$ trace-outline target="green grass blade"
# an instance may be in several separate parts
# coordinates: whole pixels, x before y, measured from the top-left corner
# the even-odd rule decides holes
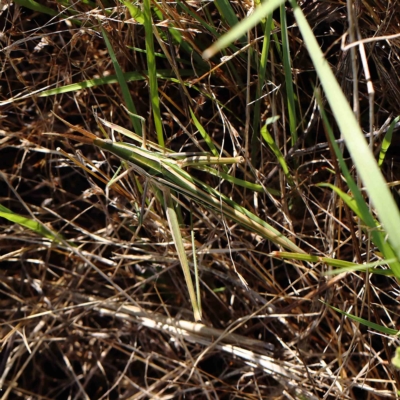
[[[383,271],[386,275],[390,275],[391,270],[373,270],[373,268],[377,266],[386,265],[390,260],[381,260],[376,262],[365,264],[359,264],[343,260],[339,260],[328,257],[323,257],[314,255],[306,254],[300,254],[285,252],[281,252],[275,251],[270,254],[270,256],[275,258],[282,259],[289,259],[303,261],[311,263],[322,263],[334,267],[339,268],[334,270],[326,272],[326,275],[330,275],[337,274],[344,272],[355,271],[362,271],[370,268],[370,272],[379,274]]]
[[[174,43],[188,55],[188,60],[190,60],[190,65],[194,61],[193,65],[195,65],[197,69],[204,70],[208,70],[209,67],[198,53],[198,51],[194,48],[196,44],[189,39],[188,41],[188,36],[184,37],[181,33],[177,28],[173,26],[168,29]],[[166,18],[161,11],[162,7],[155,6],[153,9],[154,12],[161,21],[169,18]],[[168,41],[166,35],[163,34],[163,32],[160,32],[160,36],[167,42]],[[178,0],[177,4],[179,7],[183,4]],[[187,8],[185,8],[184,12],[191,11]],[[205,24],[201,24],[203,28]]]
[[[211,46],[203,52],[203,58],[207,60],[213,56],[219,51],[227,47],[236,40],[240,38],[244,35],[266,16],[274,11],[278,7],[286,1],[284,0],[269,0],[269,1],[262,3],[261,6],[257,7],[252,14],[248,17],[242,20],[239,24],[235,25],[232,29],[223,35]]]
[[[180,260],[186,283],[188,290],[190,299],[194,313],[194,317],[196,321],[201,321],[201,309],[197,301],[189,266],[186,254],[184,247],[177,216],[169,188],[165,188],[161,191],[163,191],[165,199],[166,211],[168,222],[171,232],[176,249]],[[196,249],[193,249],[194,254]]]
[[[226,0],[215,0],[215,5],[217,8],[221,16],[227,23],[230,27],[232,27],[238,23],[239,21],[230,3]]]
[[[92,79],[80,82],[71,84],[56,88],[43,91],[39,95],[39,97],[46,97],[54,95],[61,94],[84,89],[103,85],[108,84],[113,84],[119,82],[117,75],[110,75],[105,77]],[[144,80],[148,74],[147,70],[143,71],[138,71],[123,73],[123,77],[126,82]],[[174,77],[171,70],[157,70],[157,78],[162,79],[170,79]],[[186,70],[180,70],[181,76],[193,76],[193,70],[184,69]]]
[[[285,84],[289,118],[289,125],[292,141],[292,145],[296,144],[297,138],[297,125],[295,105],[295,98],[293,86],[292,72],[290,54],[290,49],[288,35],[288,31],[286,15],[285,5],[281,4],[280,8],[281,26],[282,48],[283,63],[285,76]]]
[[[370,219],[365,214],[366,209],[358,202],[352,197],[345,193],[337,187],[332,184],[328,183],[321,183],[316,185],[316,186],[321,187],[325,187],[329,188],[339,195],[339,196],[350,209],[365,223],[364,218],[368,220]],[[374,221],[376,222],[374,224],[377,228],[379,225],[378,221]],[[370,213],[368,214],[372,217]],[[365,202],[364,203],[366,206]]]
[[[291,259],[308,262],[313,263],[324,263],[330,266],[341,268],[348,268],[353,267],[358,264],[347,261],[334,259],[329,257],[324,257],[313,255],[302,253],[299,254],[279,251],[275,251],[270,254],[272,257],[280,259]]]
[[[162,124],[159,99],[158,94],[158,87],[154,48],[153,33],[153,26],[151,14],[150,0],[144,0],[143,5],[143,12],[145,32],[145,38],[147,62],[149,77],[149,83],[150,97],[154,121],[154,124],[157,135],[158,143],[161,147],[164,147],[164,141]],[[154,29],[158,29],[155,26]]]
[[[337,275],[345,272],[360,271],[367,271],[370,273],[374,273],[378,275],[383,275],[390,276],[394,273],[389,269],[375,269],[375,267],[385,265],[389,262],[394,260],[380,260],[378,261],[369,263],[361,265],[357,264],[352,266],[335,269],[327,271],[326,274],[327,276],[332,275]]]
[[[59,14],[59,12],[43,5],[33,0],[15,0],[15,3],[19,5],[27,8],[34,11],[52,16],[55,16]]]
[[[189,111],[192,118],[193,122],[208,146],[212,154],[217,157],[219,156],[219,153],[212,140],[208,134],[198,120],[194,113],[192,109],[190,107]]]
[[[61,235],[53,232],[38,221],[24,217],[11,211],[11,210],[0,204],[0,217],[4,218],[11,222],[16,223],[21,226],[29,229],[38,234],[51,240],[58,242],[65,239]]]
[[[381,325],[371,322],[367,320],[348,313],[321,301],[323,303],[332,309],[343,315],[356,322],[368,327],[368,328],[373,329],[384,334],[391,335],[398,335],[399,331],[395,329],[385,327]]]
[[[267,125],[277,120],[280,117],[276,117],[268,118],[265,124],[261,129],[261,135],[268,145],[273,152],[281,166],[285,175],[290,186],[294,187],[294,182],[290,174],[289,168],[286,162],[285,158],[272,137],[267,128]]]
[[[239,23],[239,21],[234,10],[233,9],[231,3],[227,0],[215,0],[215,5],[217,8],[221,16],[226,22],[229,26],[231,28],[237,24]],[[246,45],[247,41],[247,35],[243,35],[239,40],[241,44],[242,45]]]
[[[205,19],[201,18],[198,14],[194,12],[183,3],[182,1],[178,0],[177,3],[181,9],[185,12],[202,26],[202,28],[206,29],[215,37],[220,37],[220,35],[215,27],[207,22]],[[206,65],[203,59],[200,56],[201,61],[200,63],[196,57],[200,57],[199,56],[200,55],[195,52],[193,54],[198,65],[202,67],[202,66]],[[232,43],[229,47],[232,51],[234,53],[238,51],[239,49],[235,46]],[[240,58],[243,55],[239,55]],[[208,64],[207,67],[208,69]]]
[[[383,164],[386,154],[387,151],[390,146],[392,140],[393,132],[394,128],[396,124],[400,119],[400,116],[397,116],[392,122],[389,127],[389,128],[384,137],[378,159],[378,165],[380,168]]]
[[[253,134],[251,142],[251,159],[254,166],[257,164],[257,157],[259,146],[259,139],[258,135],[260,123],[261,111],[261,99],[263,87],[265,81],[268,58],[269,50],[271,39],[272,15],[273,14],[269,14],[265,24],[263,45],[258,67],[258,79],[256,91],[256,101],[254,106],[253,129]]]
[[[137,112],[123,73],[120,67],[116,57],[113,49],[107,35],[106,31],[102,27],[102,34],[112,61],[116,74],[119,84],[120,84],[123,96],[127,109],[133,114],[137,114]],[[130,118],[135,131],[140,135],[142,132],[140,119],[137,118],[131,115]]]

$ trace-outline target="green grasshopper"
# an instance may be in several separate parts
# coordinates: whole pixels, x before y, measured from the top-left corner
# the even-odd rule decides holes
[[[199,204],[217,213],[221,213],[244,227],[281,246],[286,249],[296,253],[305,253],[301,249],[271,226],[261,219],[229,198],[182,169],[188,166],[201,169],[211,164],[228,164],[244,162],[243,157],[214,157],[204,153],[195,154],[189,153],[173,153],[152,142],[146,141],[146,144],[151,150],[128,143],[122,142],[115,142],[109,139],[102,139],[79,127],[75,127],[64,121],[67,125],[80,132],[86,137],[84,141],[88,143],[92,143],[100,148],[110,152],[129,163],[133,170],[147,179],[164,194],[164,200],[167,218],[182,267],[188,289],[191,302],[194,313],[195,320],[201,320],[201,310],[199,290],[196,297],[188,263],[184,249],[178,221],[172,197],[171,191],[178,193]],[[134,133],[113,123],[100,119],[104,125],[138,142],[143,144],[143,139]],[[236,183],[245,185],[244,181],[235,178]],[[78,139],[70,134],[69,138]],[[210,169],[211,173],[216,170]]]

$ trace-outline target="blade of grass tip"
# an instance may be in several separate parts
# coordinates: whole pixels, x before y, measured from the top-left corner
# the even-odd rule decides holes
[[[323,263],[335,267],[340,267],[342,268],[347,267],[351,267],[357,264],[347,261],[334,259],[329,257],[324,257],[302,253],[295,253],[280,251],[275,251],[271,253],[270,252],[270,256],[275,258],[282,259],[290,259],[309,262],[310,263]]]
[[[354,197],[357,208],[354,208],[354,203],[349,203],[350,208],[359,216],[365,225],[370,228],[372,240],[382,253],[386,260],[397,258],[392,248],[386,239],[386,235],[378,229],[376,221],[370,211],[368,206],[365,201],[363,195],[351,175],[337,143],[336,143],[332,128],[330,125],[322,103],[320,94],[317,90],[315,94],[324,126],[339,163],[339,165],[344,176],[347,184]],[[400,270],[400,265],[399,261],[389,263],[395,274]]]
[[[219,51],[227,47],[236,40],[240,38],[244,35],[255,26],[264,18],[271,13],[278,7],[286,1],[284,0],[268,0],[270,1],[263,2],[260,6],[256,8],[252,14],[248,17],[244,19],[230,30],[219,38],[215,43],[203,52],[203,59],[209,60],[213,56]]]
[[[163,135],[162,120],[161,121],[160,103],[158,95],[158,86],[156,68],[153,35],[153,26],[151,12],[151,4],[150,0],[143,0],[143,11],[145,34],[146,55],[147,59],[149,78],[149,86],[151,103],[153,114],[155,130],[156,130],[158,143],[161,147],[165,147]]]
[[[322,303],[341,314],[356,322],[368,327],[368,328],[373,329],[384,334],[391,335],[398,335],[399,331],[395,329],[385,327],[381,325],[371,322],[367,320],[348,313],[343,311],[324,302],[320,300]]]
[[[292,72],[290,54],[290,49],[288,35],[288,31],[286,13],[285,5],[281,4],[280,8],[281,26],[281,31],[283,54],[283,60],[284,70],[287,101],[289,118],[289,126],[291,135],[292,143],[292,147],[297,141],[297,134],[296,129],[297,125],[294,93],[293,86]]]
[[[391,143],[392,139],[393,131],[396,124],[400,119],[400,116],[397,116],[392,122],[389,127],[389,128],[384,137],[379,155],[378,161],[378,165],[380,168],[383,164],[386,154],[387,151]]]
[[[338,195],[346,204],[360,219],[364,221],[364,216],[360,209],[356,200],[352,197],[345,193],[337,187],[332,184],[328,183],[320,183],[315,186],[320,187],[326,187],[336,192]],[[378,226],[378,222],[376,220],[375,226],[377,227]]]
[[[272,14],[269,14],[265,24],[264,31],[264,37],[262,50],[259,62],[258,71],[258,79],[256,91],[256,100],[254,108],[253,127],[253,134],[251,142],[251,159],[254,166],[256,166],[257,162],[257,156],[259,152],[259,148],[258,135],[260,123],[261,111],[261,101],[262,89],[265,82],[266,71],[268,59],[269,49],[271,38]]]
[[[273,40],[275,44],[275,48],[278,54],[280,59],[283,59],[282,49],[281,46],[277,31],[274,33],[272,34]],[[274,22],[274,20],[272,20],[272,23],[271,30],[274,32],[276,28],[276,26]]]
[[[60,242],[65,239],[59,234],[54,233],[40,222],[29,218],[27,218],[15,213],[11,210],[0,204],[0,217],[4,218],[11,222],[15,223],[23,227],[27,228],[36,233],[48,239],[52,240],[56,242]]]
[[[289,259],[303,261],[311,263],[323,263],[339,269],[326,271],[325,274],[330,275],[339,274],[343,272],[361,270],[370,269],[376,267],[376,266],[387,265],[389,261],[394,261],[392,260],[380,260],[372,263],[366,264],[358,264],[351,262],[343,260],[334,259],[329,257],[324,257],[313,255],[275,251],[269,254],[272,257],[280,259]],[[387,270],[377,270],[380,271],[389,271]],[[374,272],[375,270],[370,271]]]
[[[165,199],[166,209],[167,218],[173,239],[180,261],[184,275],[189,294],[190,299],[194,313],[194,317],[196,321],[201,321],[201,309],[197,301],[189,266],[179,226],[179,224],[175,209],[169,189],[165,188],[163,191]],[[192,250],[195,252],[195,249]]]
[[[102,26],[101,28],[103,37],[105,42],[117,76],[118,81],[120,85],[124,100],[127,108],[133,114],[137,114],[137,112],[123,73],[120,67],[106,32]],[[135,117],[131,116],[131,121],[135,130],[137,134],[141,135],[142,130],[141,129],[141,124],[139,119]]]
[[[267,125],[276,121],[280,116],[276,116],[274,117],[268,118],[265,124],[261,129],[261,135],[275,155],[280,164],[290,186],[294,188],[294,182],[290,174],[289,168],[286,162],[285,158],[272,137],[267,128]]]
[[[379,270],[378,274],[383,271],[385,275],[389,275],[390,270],[386,270],[378,269],[380,270],[373,269],[378,266],[387,265],[388,262],[395,261],[395,259],[393,260],[381,260],[361,265],[357,264],[353,266],[349,267],[345,267],[331,270],[325,272],[325,275],[329,276],[332,275],[338,275],[345,272],[360,271],[364,271],[368,270],[368,272],[373,273],[374,273]]]
[[[122,163],[118,168],[117,170],[111,178],[107,184],[106,187],[111,187],[114,183],[120,181],[118,180],[122,179],[120,173],[123,167]],[[124,174],[126,172],[125,170]]]
[[[196,117],[191,107],[189,109],[192,120],[204,140],[209,148],[211,152],[215,157],[219,157],[219,153],[211,138],[200,123]]]

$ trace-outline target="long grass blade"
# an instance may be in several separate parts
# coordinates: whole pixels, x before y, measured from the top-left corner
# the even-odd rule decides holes
[[[11,222],[15,223],[23,227],[27,228],[45,238],[59,242],[64,239],[61,235],[53,232],[42,224],[41,222],[33,220],[34,219],[27,218],[16,213],[4,206],[0,204],[0,217],[4,218]]]
[[[27,8],[34,11],[52,16],[55,16],[59,14],[59,12],[43,5],[33,0],[15,0],[15,3],[19,5]]]
[[[253,129],[253,134],[251,142],[251,159],[254,166],[256,166],[257,162],[257,157],[259,146],[259,139],[258,134],[260,125],[261,113],[261,98],[263,86],[265,82],[267,66],[268,57],[271,39],[272,15],[273,14],[269,14],[267,19],[265,23],[263,45],[258,67],[258,78],[256,92],[256,101],[254,106]]]
[[[169,188],[162,189],[165,199],[166,211],[168,222],[171,232],[175,246],[177,251],[184,275],[189,294],[190,299],[194,313],[194,317],[196,321],[201,321],[201,309],[197,301],[193,283],[187,258],[183,243],[183,241],[180,230],[177,216]]]
[[[150,0],[144,0],[143,5],[143,12],[145,32],[145,39],[147,64],[149,75],[149,83],[150,97],[154,121],[154,124],[157,135],[158,143],[161,147],[164,147],[164,141],[159,99],[158,94],[158,87],[156,66],[153,36],[153,26],[151,14]],[[155,26],[154,29],[158,29]]]
[[[117,75],[109,75],[109,76],[87,80],[80,82],[67,85],[52,89],[42,91],[38,96],[41,97],[46,97],[80,90],[94,87],[104,85],[114,84],[119,82]],[[135,71],[131,72],[123,73],[123,78],[125,82],[144,80],[148,74],[147,70],[143,71]],[[170,70],[157,70],[157,79],[164,79],[168,80],[174,77]],[[181,76],[191,76],[194,71],[185,69],[180,71]]]
[[[400,119],[400,115],[394,119],[390,125],[388,130],[386,133],[382,142],[381,151],[380,149],[378,160],[378,165],[380,168],[383,164],[386,154],[387,151],[391,144],[392,140],[393,133],[395,126]]]
[[[372,322],[368,320],[361,318],[349,313],[343,311],[337,308],[323,302],[324,304],[334,310],[343,315],[356,322],[368,327],[368,328],[373,329],[384,334],[391,335],[398,335],[399,331],[395,329],[389,328],[386,327]]]
[[[121,89],[126,106],[132,114],[137,114],[136,108],[135,106],[121,68],[116,57],[113,49],[107,35],[106,31],[102,27],[102,34],[112,61],[116,74],[119,83],[121,87]],[[135,131],[139,134],[142,132],[140,119],[137,118],[131,115],[131,121],[133,125]]]
[[[286,14],[286,10],[284,4],[281,4],[280,8],[281,24],[282,49],[283,63],[285,74],[285,83],[287,104],[288,108],[289,124],[290,132],[292,140],[292,145],[296,144],[297,138],[297,133],[296,131],[297,125],[295,103],[295,99],[293,85],[292,72],[290,54],[290,49],[288,35],[288,31]]]
[[[278,7],[286,1],[284,0],[270,0],[263,3],[258,7],[254,11],[250,16],[246,18],[236,25],[230,30],[219,38],[215,43],[203,52],[203,58],[207,60],[213,56],[219,51],[227,47],[236,40],[240,38],[244,35],[258,23],[266,16],[274,11]]]
[[[273,152],[275,156],[280,164],[290,186],[294,187],[294,182],[290,173],[286,160],[278,146],[276,144],[272,136],[269,132],[267,126],[269,123],[273,122],[279,118],[277,117],[272,117],[266,121],[265,125],[261,129],[261,135],[268,145]]]
[[[343,260],[339,260],[329,257],[325,257],[308,254],[297,254],[286,252],[279,252],[275,251],[270,254],[270,256],[275,258],[282,259],[289,259],[303,261],[313,263],[322,263],[336,268],[338,269],[327,271],[326,275],[335,275],[343,272],[356,271],[362,271],[367,269],[371,269],[370,272],[379,274],[381,271],[388,272],[392,272],[389,270],[373,270],[374,267],[379,266],[386,265],[388,260],[381,260],[376,262],[365,264],[359,264]]]
[[[194,113],[192,109],[190,107],[190,114],[192,118],[193,122],[198,130],[214,156],[218,157],[219,153],[213,142],[211,138],[200,123]]]
[[[234,10],[233,9],[231,3],[227,0],[215,0],[215,4],[220,14],[229,26],[231,28],[236,25],[239,21]],[[238,39],[240,40],[241,45],[245,45],[247,42],[247,35],[245,35]]]

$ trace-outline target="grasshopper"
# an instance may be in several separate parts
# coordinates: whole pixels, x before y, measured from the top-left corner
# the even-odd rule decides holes
[[[167,218],[176,248],[179,256],[189,293],[195,320],[201,320],[201,309],[199,292],[196,297],[188,263],[184,249],[178,221],[171,194],[171,190],[181,194],[194,202],[235,221],[244,227],[281,246],[286,249],[296,253],[305,253],[300,248],[274,228],[246,209],[205,183],[189,174],[184,168],[188,166],[201,169],[205,166],[216,164],[224,165],[244,162],[243,157],[217,157],[204,153],[174,153],[161,147],[155,143],[149,141],[145,142],[149,149],[129,143],[113,141],[109,139],[103,139],[81,128],[73,126],[63,120],[67,125],[83,134],[85,143],[92,143],[100,148],[105,150],[128,162],[134,171],[146,178],[163,193]],[[99,118],[104,125],[138,142],[143,143],[142,137],[122,127]],[[77,139],[77,137],[69,135],[73,139]],[[236,177],[235,182],[241,183]]]

